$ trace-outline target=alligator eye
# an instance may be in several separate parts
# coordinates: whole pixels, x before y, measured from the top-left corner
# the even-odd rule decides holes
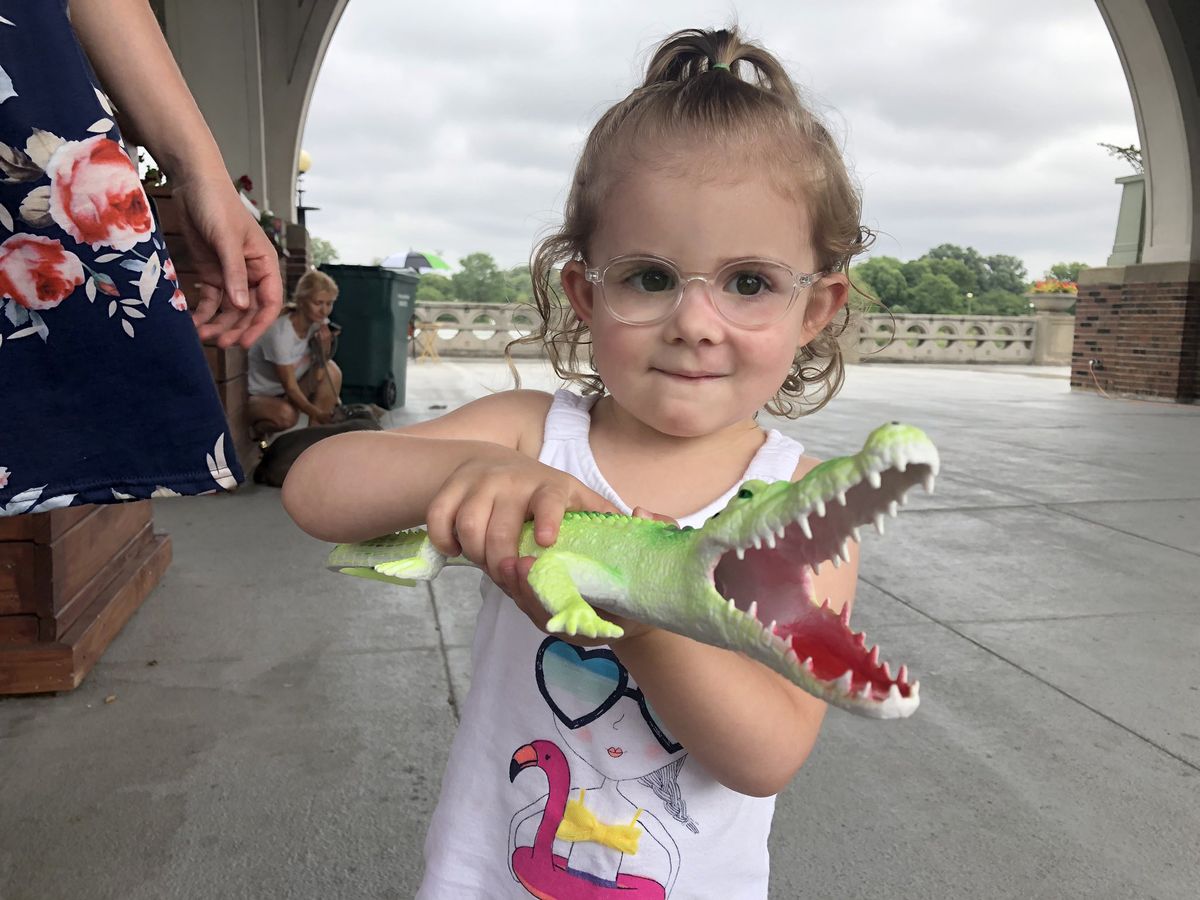
[[[753,492],[748,489],[742,489],[737,495],[739,499],[749,499],[753,497]]]

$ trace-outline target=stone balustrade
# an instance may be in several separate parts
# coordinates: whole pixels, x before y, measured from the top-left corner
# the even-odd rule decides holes
[[[1065,364],[1069,362],[1046,356],[1037,333],[1062,324],[1043,314],[1025,317],[932,315],[871,315],[858,316],[857,356],[861,362]],[[521,304],[439,303],[417,305],[416,357],[490,357],[502,355],[507,342],[533,330],[541,318],[534,307]],[[540,345],[514,346],[514,357],[536,357],[542,354]],[[846,357],[854,362],[853,350]]]

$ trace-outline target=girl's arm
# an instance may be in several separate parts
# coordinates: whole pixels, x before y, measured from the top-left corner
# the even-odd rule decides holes
[[[306,450],[291,468],[283,487],[283,506],[301,528],[321,540],[350,543],[426,523],[433,544],[447,556],[461,553],[485,569],[494,580],[501,579],[499,561],[515,557],[520,529],[528,517],[536,520],[537,540],[545,547],[554,541],[565,509],[616,511],[612,504],[569,475],[536,461],[549,396],[536,391],[510,391],[478,399],[436,420],[389,432],[354,432],[326,438]]]
[[[706,645],[654,627],[611,645],[674,738],[722,784],[741,793],[767,797],[783,790],[807,758],[817,738],[827,705],[766,667],[735,652]],[[828,597],[834,611],[852,604],[857,584],[859,548],[854,540],[849,543],[849,561],[836,568],[827,564],[814,579],[814,592],[819,601]],[[803,457],[792,477],[799,480],[820,461]]]
[[[768,797],[784,789],[812,751],[827,705],[764,666],[733,651],[720,649],[656,628],[611,645],[673,737],[724,786],[745,794]],[[852,602],[857,579],[858,547],[853,541],[849,544],[851,561],[836,569],[827,565],[814,580],[818,598],[830,597],[835,611]]]

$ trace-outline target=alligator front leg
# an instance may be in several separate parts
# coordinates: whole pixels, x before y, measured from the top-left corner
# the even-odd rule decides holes
[[[625,633],[621,627],[600,617],[582,595],[581,591],[596,599],[623,599],[628,597],[626,582],[617,571],[586,556],[566,551],[547,550],[539,556],[529,573],[528,580],[543,606],[552,615],[545,628],[550,632],[592,638],[617,639]]]

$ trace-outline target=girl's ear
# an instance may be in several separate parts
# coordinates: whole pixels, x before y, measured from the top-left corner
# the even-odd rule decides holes
[[[561,282],[569,302],[578,319],[586,325],[591,326],[594,304],[593,285],[586,280],[584,263],[578,260],[571,260],[562,267],[561,274]]]
[[[806,345],[827,326],[847,302],[849,289],[848,278],[844,273],[836,272],[825,276],[811,288],[811,292],[806,308],[800,343],[801,346]]]

